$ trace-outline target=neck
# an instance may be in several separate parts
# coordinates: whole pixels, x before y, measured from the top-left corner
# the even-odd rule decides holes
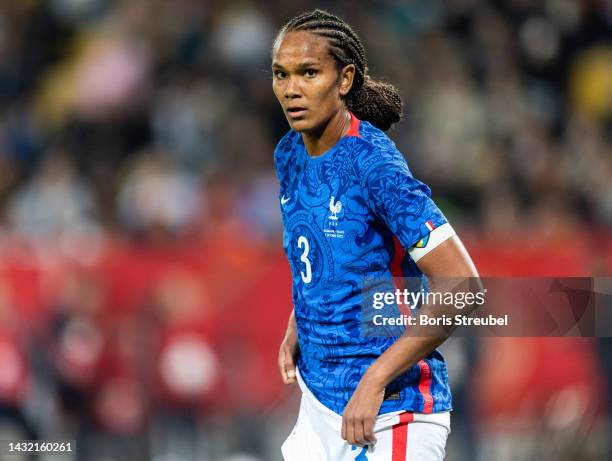
[[[343,108],[337,112],[319,132],[311,133],[302,132],[302,136],[306,150],[311,157],[316,157],[321,155],[330,149],[349,131],[351,123],[351,118],[348,109]]]

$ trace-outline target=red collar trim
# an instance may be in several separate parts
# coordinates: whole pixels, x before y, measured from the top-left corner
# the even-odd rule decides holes
[[[351,120],[351,124],[346,136],[361,137],[359,130],[360,124],[360,120],[356,118],[354,114],[350,111]]]

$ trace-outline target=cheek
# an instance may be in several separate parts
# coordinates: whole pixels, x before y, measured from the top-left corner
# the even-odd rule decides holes
[[[337,110],[340,104],[339,92],[335,85],[330,85],[325,88],[321,93],[321,98],[320,105],[326,108],[326,112],[332,112]]]
[[[322,81],[317,85],[316,92],[316,96],[319,103],[328,107],[336,105],[339,100],[339,94],[337,86],[335,80],[327,79],[329,80]]]
[[[280,102],[281,99],[281,95],[282,91],[280,87],[280,85],[275,79],[272,83],[272,89],[275,96]]]

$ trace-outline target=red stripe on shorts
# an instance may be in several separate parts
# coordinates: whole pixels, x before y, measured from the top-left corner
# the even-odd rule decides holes
[[[405,412],[400,414],[400,421],[392,427],[392,461],[406,461],[408,434],[408,424],[414,420],[414,415],[410,412]]]
[[[420,360],[418,363],[420,370],[419,386],[419,390],[423,396],[424,402],[423,413],[428,414],[432,413],[433,409],[433,398],[431,392],[431,370],[428,364],[424,360]]]

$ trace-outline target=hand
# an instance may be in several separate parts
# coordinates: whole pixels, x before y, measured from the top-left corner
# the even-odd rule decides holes
[[[376,443],[376,438],[374,434],[374,427],[376,419],[384,398],[385,388],[369,380],[366,373],[363,377],[348,403],[343,414],[342,421],[342,438],[350,444],[359,446],[372,445]]]
[[[295,358],[297,357],[298,347],[297,335],[294,330],[288,329],[287,333],[280,347],[278,358],[278,364],[282,380],[286,384],[292,384],[296,382]]]

